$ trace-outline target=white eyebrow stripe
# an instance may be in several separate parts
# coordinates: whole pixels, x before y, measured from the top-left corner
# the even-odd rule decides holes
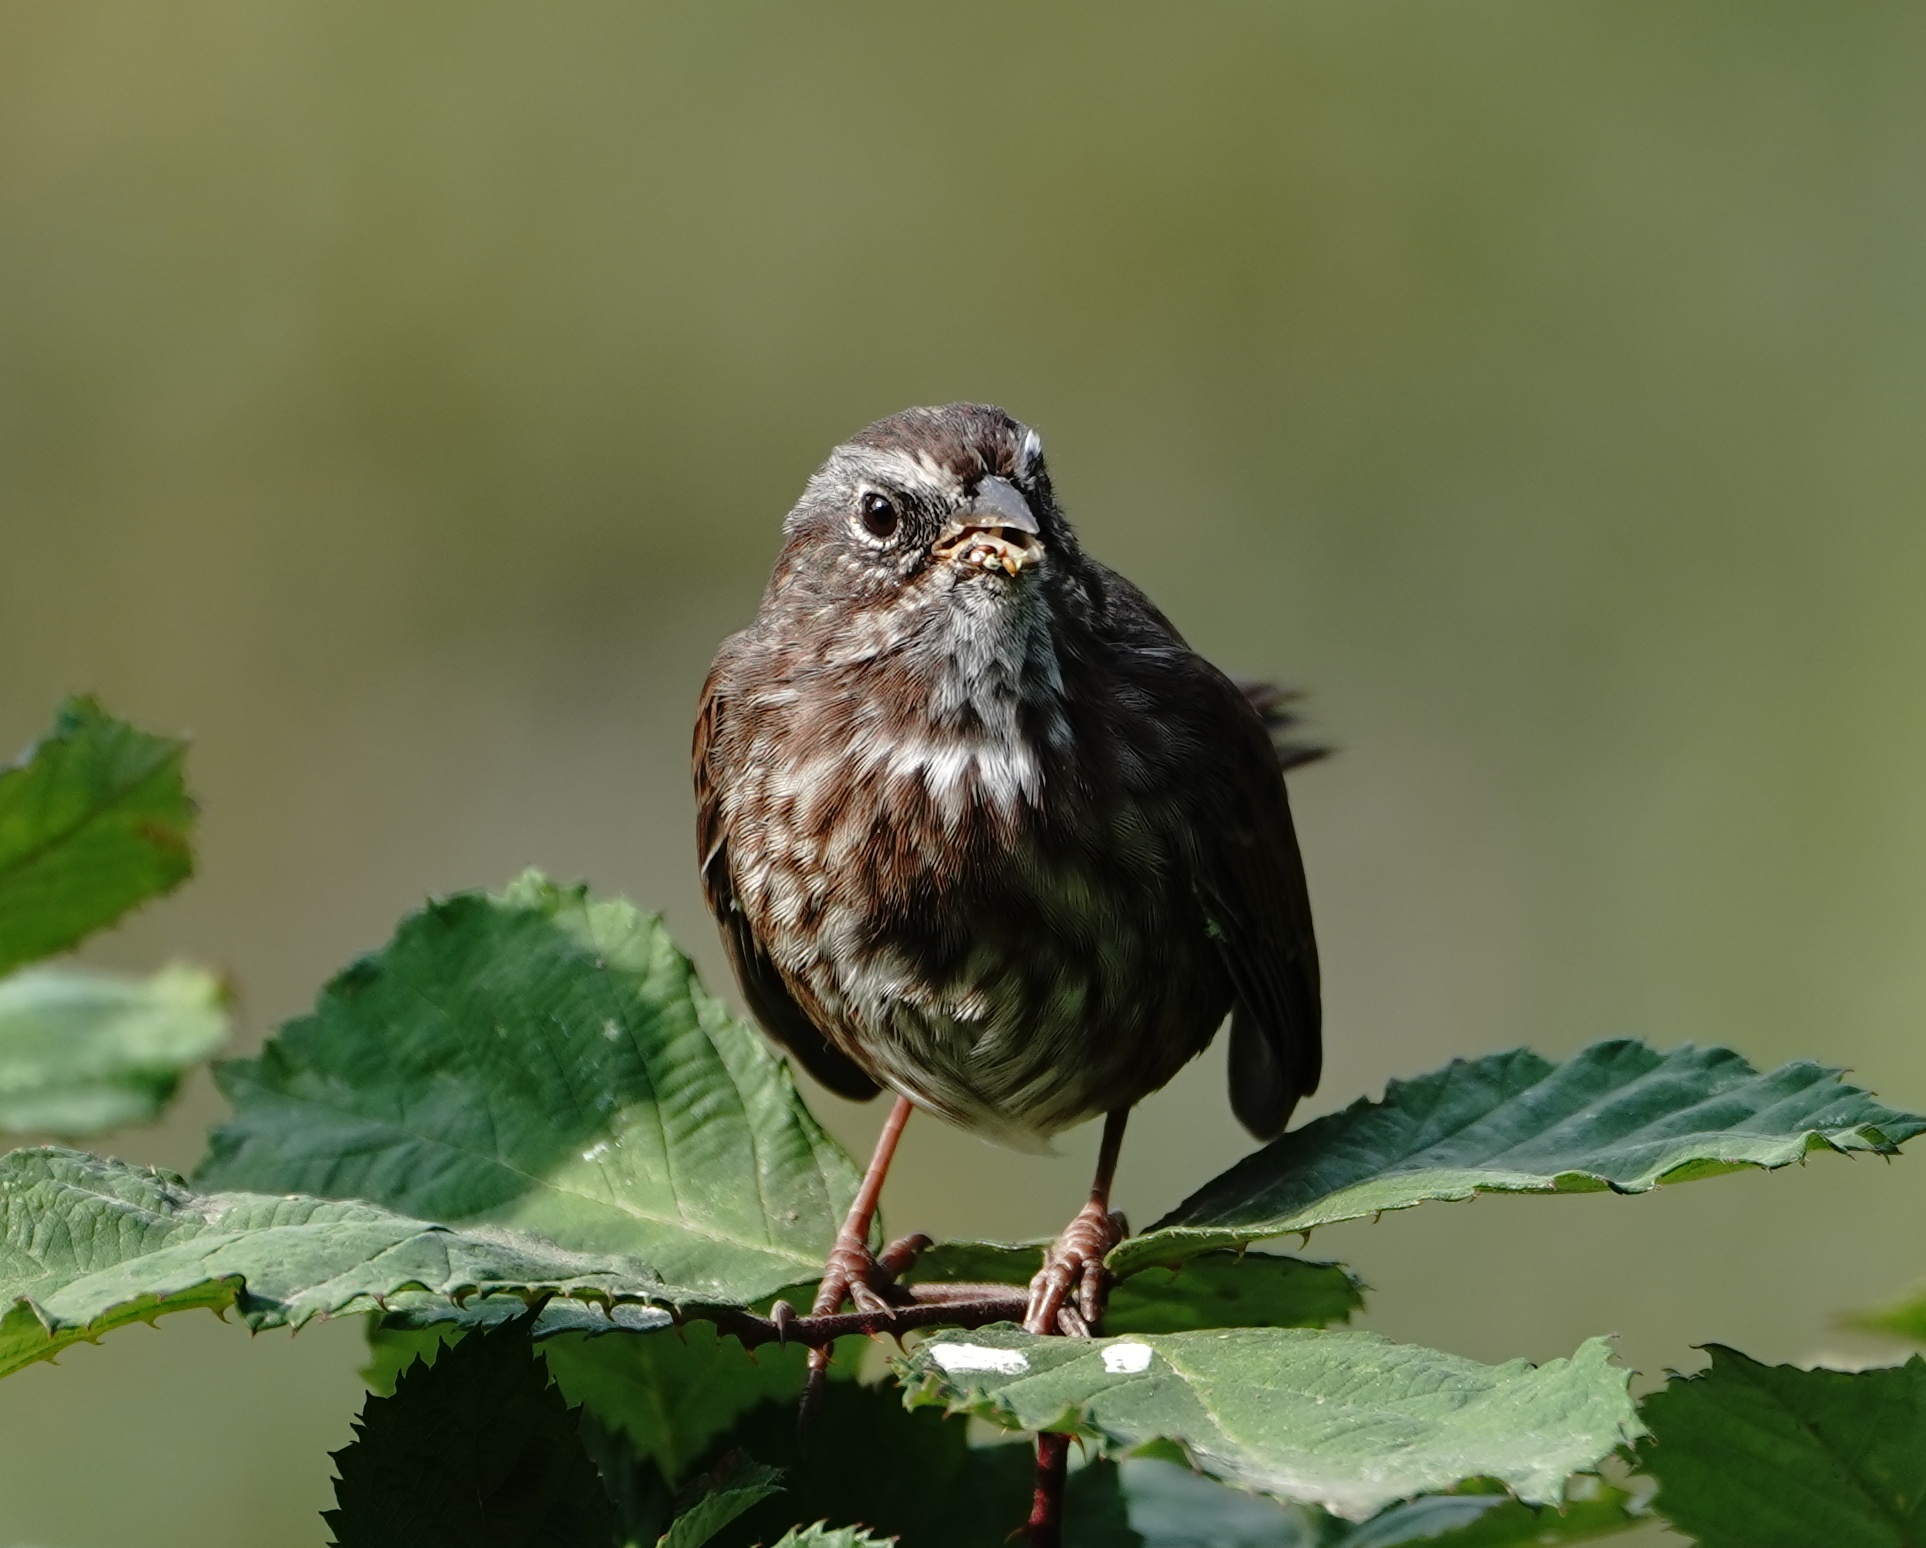
[[[959,476],[923,451],[909,453],[896,448],[863,448],[861,466],[866,471],[874,470],[878,477],[903,487],[953,497],[961,494],[963,486]]]

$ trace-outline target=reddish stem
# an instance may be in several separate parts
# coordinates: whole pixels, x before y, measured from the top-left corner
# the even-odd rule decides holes
[[[1026,1526],[1025,1541],[1029,1548],[1061,1548],[1064,1511],[1064,1497],[1070,1436],[1063,1434],[1046,1432],[1038,1435],[1036,1442],[1036,1479],[1032,1510]]]

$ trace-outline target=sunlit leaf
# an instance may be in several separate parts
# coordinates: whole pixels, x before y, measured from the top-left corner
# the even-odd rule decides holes
[[[464,893],[407,917],[386,949],[353,965],[323,990],[314,1014],[289,1024],[256,1058],[217,1067],[236,1114],[215,1132],[199,1178],[206,1186],[364,1198],[424,1219],[516,1225],[583,1252],[632,1254],[711,1299],[749,1302],[816,1275],[857,1182],[854,1166],[804,1109],[786,1066],[703,990],[657,920],[621,902],[598,902],[529,874],[499,897]]]
[[[198,1193],[173,1174],[49,1147],[0,1155],[0,1375],[135,1321],[196,1307],[233,1308],[252,1329],[301,1324],[318,1315],[373,1310],[385,1298],[408,1289],[450,1299],[494,1292],[533,1298],[551,1295],[672,1302],[683,1297],[637,1261],[573,1253],[533,1238],[427,1224],[369,1204],[288,1196]]]
[[[831,1528],[825,1523],[817,1523],[810,1526],[793,1528],[780,1539],[774,1548],[881,1548],[885,1544],[897,1542],[895,1538],[875,1537],[862,1528],[850,1527]]]
[[[153,1119],[173,1094],[184,1071],[215,1053],[229,1035],[225,990],[217,975],[177,964],[145,979],[65,968],[26,968],[0,979],[0,1130],[79,1136]]]
[[[1093,1340],[1039,1339],[1005,1327],[934,1337],[901,1366],[917,1397],[1018,1430],[1066,1429],[1113,1455],[1157,1440],[1175,1443],[1199,1469],[1220,1479],[1360,1519],[1407,1496],[1485,1476],[1500,1481],[1529,1503],[1557,1503],[1569,1474],[1591,1468],[1640,1428],[1625,1389],[1629,1372],[1611,1365],[1606,1342],[1591,1340],[1573,1356],[1536,1367],[1519,1360],[1495,1367],[1363,1333],[1282,1329],[1237,1329]]]
[[[512,1328],[466,1337],[431,1364],[415,1364],[402,1373],[392,1397],[369,1396],[356,1427],[356,1440],[335,1455],[337,1509],[324,1513],[338,1548],[610,1548],[616,1515],[578,1433],[577,1420],[518,1330]]]
[[[1381,1102],[1361,1101],[1284,1135],[1207,1184],[1147,1232],[1120,1244],[1108,1260],[1117,1272],[1434,1200],[1459,1200],[1480,1192],[1633,1192],[1746,1167],[1781,1167],[1815,1150],[1891,1152],[1926,1128],[1926,1118],[1889,1109],[1827,1068],[1801,1060],[1762,1075],[1731,1050],[1684,1047],[1662,1055],[1635,1041],[1600,1042],[1557,1065],[1525,1050],[1457,1062],[1427,1076],[1390,1083]]]
[[[1851,1372],[1764,1365],[1728,1348],[1710,1345],[1711,1368],[1698,1376],[1676,1377],[1644,1401],[1642,1411],[1652,1432],[1638,1449],[1640,1466],[1658,1480],[1656,1511],[1707,1548],[1900,1548],[1926,1541],[1926,1362],[1916,1357],[1899,1367]]]
[[[190,832],[195,814],[180,777],[184,743],[143,733],[109,716],[91,699],[77,698],[63,706],[50,733],[17,765],[0,773],[0,973],[67,949],[148,899],[167,892],[191,873]]]

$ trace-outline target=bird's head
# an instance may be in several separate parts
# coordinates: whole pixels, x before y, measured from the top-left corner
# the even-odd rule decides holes
[[[1053,497],[1037,433],[996,407],[968,403],[905,410],[868,426],[837,448],[813,476],[785,523],[786,543],[774,590],[812,609],[845,601],[853,613],[886,608],[912,633],[942,619],[1017,625],[1076,564],[1075,540]]]

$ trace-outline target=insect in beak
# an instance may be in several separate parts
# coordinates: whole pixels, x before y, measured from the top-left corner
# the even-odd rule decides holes
[[[1039,525],[1020,492],[1008,481],[999,477],[984,478],[969,502],[960,508],[933,548],[937,557],[984,569],[1001,569],[1012,577],[1043,554]]]

